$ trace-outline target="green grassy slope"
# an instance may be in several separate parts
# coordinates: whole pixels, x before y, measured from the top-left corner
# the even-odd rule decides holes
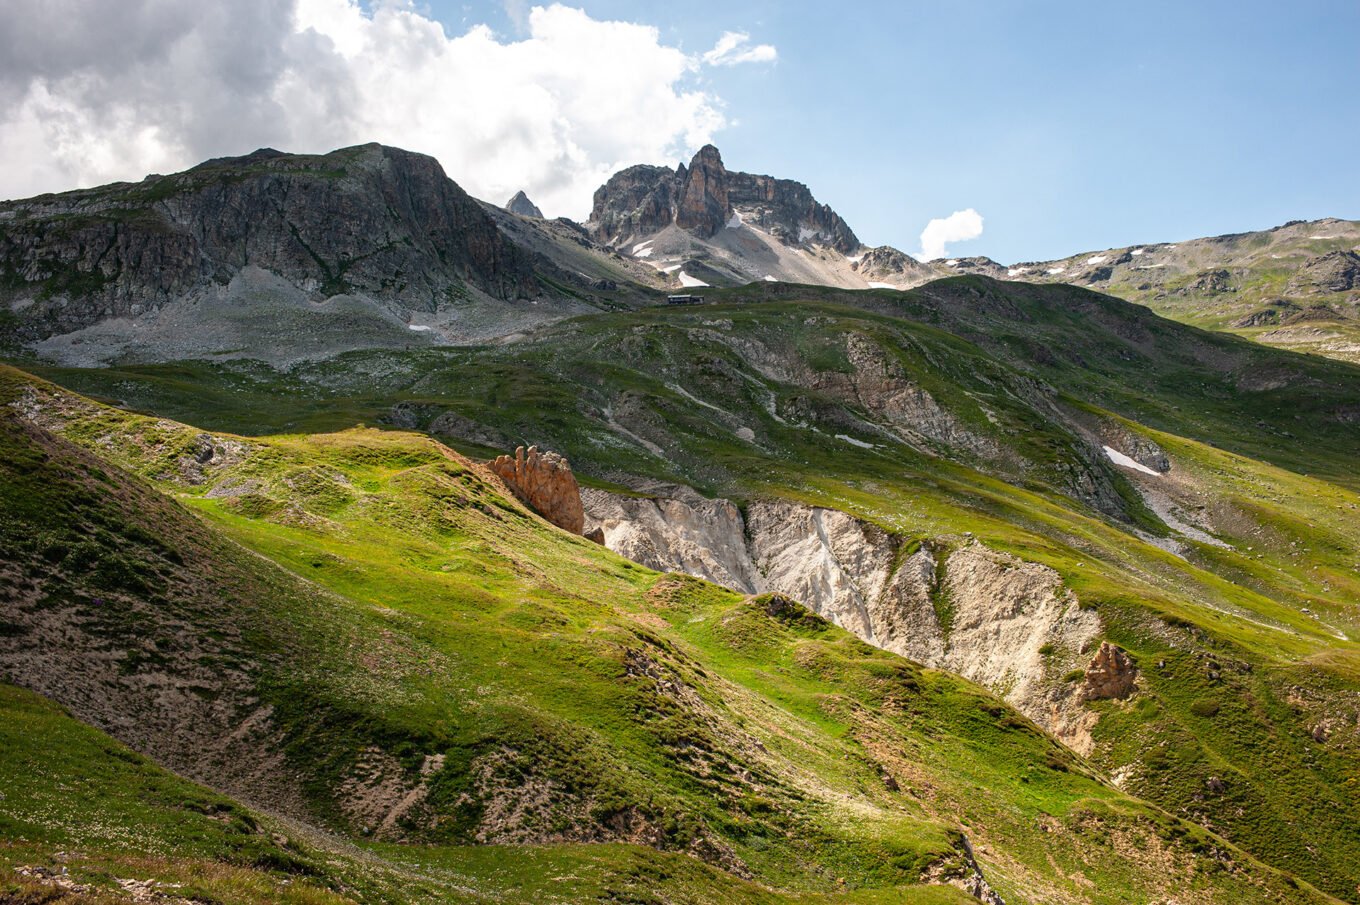
[[[8,570],[5,638],[35,637],[64,625],[66,645],[113,659],[99,695],[135,704],[154,723],[159,705],[144,689],[193,671],[184,655],[232,657],[249,680],[247,697],[228,685],[199,692],[239,718],[267,710],[264,738],[286,754],[277,772],[296,781],[297,799],[279,798],[282,809],[350,840],[350,856],[382,875],[361,881],[328,863],[309,882],[369,901],[423,900],[452,884],[504,900],[534,900],[562,872],[573,901],[776,901],[827,895],[850,901],[948,901],[952,893],[917,884],[966,870],[960,834],[967,834],[988,877],[1009,902],[1123,902],[1191,892],[1201,901],[1297,901],[1321,897],[1214,836],[1116,791],[1000,701],[962,681],[872,649],[793,605],[741,597],[694,580],[656,575],[543,523],[506,498],[469,462],[416,435],[367,431],[249,440],[219,436],[206,463],[199,430],[90,405],[5,373],[0,534]],[[134,781],[116,766],[103,783],[112,823],[142,821],[160,858],[222,860],[256,872],[238,882],[276,883],[275,865],[213,838],[196,850],[173,825],[183,808],[125,793]],[[107,719],[79,690],[91,676],[20,658],[24,643],[6,645],[6,671],[71,701],[76,713]],[[14,857],[28,863],[76,841],[115,861],[145,850],[58,826],[13,831],[34,846]],[[6,706],[36,708],[76,745],[108,742],[13,694]],[[17,769],[34,794],[51,797],[67,781]],[[160,754],[191,774],[208,766],[169,747]],[[35,734],[19,731],[9,763],[22,763]],[[197,520],[141,483],[148,479],[198,513]],[[141,874],[176,879],[180,867],[150,867]],[[237,775],[241,795],[270,791]],[[569,842],[649,844],[566,847]]]
[[[0,772],[5,795],[0,800],[0,901],[22,905],[103,905],[131,901],[135,892],[198,902],[325,905],[360,902],[464,903],[621,901],[769,905],[811,905],[831,898],[774,893],[683,856],[627,844],[451,847],[354,846],[295,823],[259,815],[221,795],[169,773],[113,739],[78,722],[50,702],[14,686],[0,685]],[[892,891],[892,901],[936,905],[974,901],[951,886],[930,886]],[[887,900],[871,892],[835,896],[833,901],[873,903]]]
[[[92,372],[47,371],[61,381],[149,410],[246,433],[326,430],[389,419],[437,431],[469,453],[488,454],[531,441],[565,452],[589,480],[611,482],[642,476],[684,483],[739,500],[774,495],[847,510],[910,538],[954,539],[967,530],[988,546],[1054,567],[1086,606],[1098,612],[1110,637],[1138,656],[1146,687],[1135,706],[1101,705],[1093,763],[1167,809],[1216,827],[1236,843],[1341,895],[1352,897],[1360,815],[1348,778],[1360,771],[1354,728],[1360,593],[1353,566],[1360,556],[1354,464],[1360,428],[1344,414],[1360,394],[1360,372],[1344,364],[1313,360],[1178,326],[1131,305],[1068,287],[1024,287],[961,277],[908,293],[838,293],[794,287],[751,287],[716,294],[727,303],[680,311],[661,309],[575,320],[513,346],[410,353],[358,353],[280,373],[248,365],[189,364]],[[1129,477],[1091,456],[1079,423],[1128,432],[1160,444],[1175,464],[1160,486],[1212,529],[1217,544],[1183,539],[1181,557],[1150,543],[1170,533],[1143,504]],[[898,420],[863,380],[851,336],[865,339],[913,386],[924,388],[976,445],[894,435],[915,422]],[[1120,518],[1098,511],[1081,494],[1081,475],[1108,482]]]

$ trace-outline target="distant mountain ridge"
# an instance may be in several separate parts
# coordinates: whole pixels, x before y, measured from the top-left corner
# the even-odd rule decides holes
[[[1271,229],[1166,243],[1152,243],[1085,252],[1047,262],[1026,262],[1005,266],[984,257],[960,258],[951,265],[954,272],[978,274],[1000,279],[1039,283],[1071,283],[1146,305],[1164,316],[1202,327],[1239,333],[1261,342],[1353,361],[1360,360],[1360,222],[1330,218],[1313,221],[1294,221]]]
[[[587,223],[547,218],[522,190],[501,207],[471,198],[428,156],[370,143],[317,156],[263,149],[242,157],[213,159],[182,173],[0,204],[0,340],[66,363],[252,356],[279,363],[331,355],[344,349],[473,342],[515,335],[571,315],[650,303],[659,293],[692,287],[791,282],[855,290],[912,288],[959,273],[1034,283],[1071,283],[1139,302],[1173,319],[1343,359],[1360,360],[1360,223],[1342,220],[1299,221],[1265,231],[1082,253],[1053,261],[1005,265],[981,256],[923,262],[891,246],[866,247],[843,218],[798,181],[727,169],[716,146],[704,146],[686,166],[628,166],[599,187]]]

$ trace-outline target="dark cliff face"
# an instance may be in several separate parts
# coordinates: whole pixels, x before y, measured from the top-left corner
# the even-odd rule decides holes
[[[529,298],[540,293],[529,256],[504,238],[479,204],[450,180],[433,158],[371,143],[321,156],[289,155],[267,150],[243,157],[213,160],[180,174],[0,205],[0,295],[18,302],[19,332],[33,337],[78,329],[105,317],[134,315],[214,283],[223,284],[244,267],[254,265],[276,273],[321,297],[352,291],[392,300],[414,309],[427,309],[471,286],[503,299]]]
[[[746,222],[764,228],[790,243],[801,241],[805,231],[811,231],[819,241],[844,253],[850,253],[860,247],[860,242],[848,225],[829,207],[816,201],[807,187],[795,181],[742,173],[730,173],[729,178],[729,197],[733,205],[743,209]]]
[[[717,148],[707,144],[694,157],[687,171],[682,166],[676,175],[680,190],[676,205],[675,218],[676,225],[702,238],[709,238],[725,226],[732,213],[728,190],[728,175]]]
[[[677,172],[665,167],[646,165],[635,165],[618,172],[596,191],[589,225],[596,239],[606,244],[618,238],[655,232],[674,221],[674,192]]]
[[[697,153],[688,167],[682,165],[675,170],[654,166],[633,166],[617,173],[596,192],[589,225],[595,238],[603,243],[653,233],[672,223],[700,238],[711,238],[729,222],[734,211],[740,210],[746,223],[768,231],[790,245],[810,238],[848,254],[861,246],[853,231],[831,208],[817,202],[805,185],[793,181],[726,170],[718,149],[708,144]]]

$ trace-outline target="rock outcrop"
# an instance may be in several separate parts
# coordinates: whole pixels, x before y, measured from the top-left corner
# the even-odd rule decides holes
[[[1136,690],[1137,668],[1127,652],[1105,640],[1100,646],[1085,672],[1083,695],[1087,700],[1108,699],[1126,699]]]
[[[653,234],[672,224],[704,240],[711,237],[730,224],[737,213],[743,222],[760,227],[790,246],[812,241],[847,254],[860,248],[860,242],[846,223],[829,207],[816,201],[807,187],[795,181],[726,170],[717,147],[705,145],[687,165],[670,168],[644,165],[630,167],[614,175],[596,192],[588,227],[598,242],[609,243]]]
[[[1360,289],[1360,255],[1353,251],[1335,251],[1309,260],[1295,273],[1286,290],[1292,294],[1303,295],[1344,292]]]
[[[551,523],[572,533],[582,534],[584,530],[584,516],[580,488],[565,457],[553,452],[542,452],[535,445],[527,448],[518,447],[513,458],[507,455],[499,456],[490,463],[490,468],[497,474],[516,497]]]
[[[517,215],[543,219],[542,211],[530,200],[524,191],[520,189],[505,205],[506,210]]]
[[[688,169],[682,165],[677,169],[676,182],[679,188],[675,209],[675,225],[702,238],[711,237],[724,227],[731,216],[732,208],[728,193],[728,175],[717,148],[707,144],[694,156]]]
[[[672,486],[663,488],[667,496],[629,497],[594,489],[584,489],[581,494],[587,515],[587,537],[597,532],[600,542],[611,550],[652,569],[687,573],[747,593],[757,593],[760,582],[746,549],[742,516],[737,506],[724,499],[707,499],[687,488]]]
[[[1220,268],[1201,272],[1181,290],[1182,294],[1196,293],[1203,294],[1214,294],[1234,291],[1232,276],[1228,270]]]
[[[1079,750],[1089,747],[1089,720],[1081,710],[1081,691],[1061,678],[1086,661],[1086,652],[1102,627],[1094,613],[1082,610],[1055,570],[986,548],[975,542],[942,541],[905,548],[903,539],[873,524],[840,511],[780,501],[752,501],[744,517],[729,501],[706,499],[685,488],[666,498],[631,498],[593,489],[585,492],[588,524],[602,531],[605,544],[614,551],[659,570],[688,572],[746,593],[776,593],[792,598],[870,643],[934,667],[950,669],[992,689]]]
[[[864,250],[854,265],[854,269],[867,280],[886,283],[903,288],[918,284],[937,275],[933,269],[910,255],[890,246],[880,246]]]

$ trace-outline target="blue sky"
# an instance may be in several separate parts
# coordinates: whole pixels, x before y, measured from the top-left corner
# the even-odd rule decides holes
[[[470,193],[500,204],[522,188],[551,216],[587,217],[592,193],[614,170],[633,163],[677,163],[711,138],[731,168],[801,180],[846,218],[864,242],[919,252],[927,223],[969,209],[984,218],[981,237],[948,245],[948,255],[986,254],[1007,264],[1111,247],[1266,228],[1294,219],[1360,216],[1360,0],[1084,2],[981,0],[879,3],[571,0],[537,8],[528,0],[104,0],[7,0],[0,58],[0,198],[16,198],[185,169],[207,158],[247,153],[261,147],[313,153],[373,140],[433,155]],[[713,52],[733,33],[750,36],[725,57]]]
[[[799,179],[846,218],[864,241],[916,251],[925,222],[971,206],[986,218],[982,237],[950,247],[953,254],[986,254],[1005,262],[1056,257],[1087,249],[1264,228],[1297,218],[1360,217],[1360,2],[1019,2],[1015,0],[941,0],[897,3],[629,2],[582,0],[591,17],[647,23],[660,29],[662,40],[692,52],[708,49],[721,31],[741,31],[778,49],[777,63],[704,70],[699,77],[723,102],[731,124],[714,137],[729,167]],[[502,4],[432,3],[428,9],[453,33],[476,21],[513,35],[516,27]]]

